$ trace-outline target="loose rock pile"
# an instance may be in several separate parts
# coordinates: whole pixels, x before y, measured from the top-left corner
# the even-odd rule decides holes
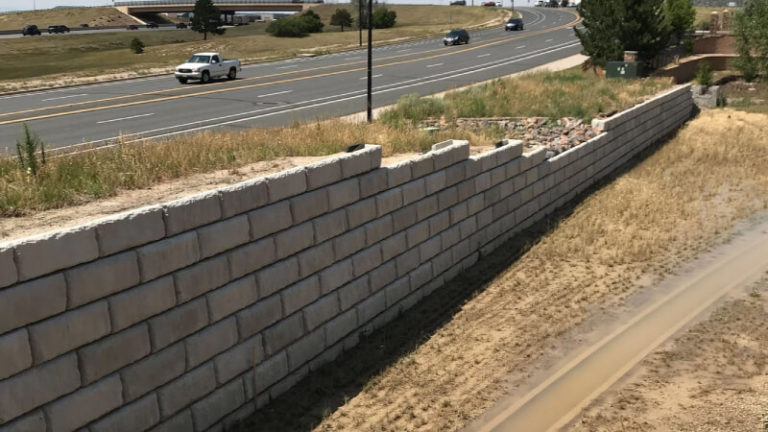
[[[600,131],[594,130],[589,123],[585,123],[581,119],[571,118],[552,119],[539,117],[521,118],[505,117],[501,118],[461,118],[448,122],[443,119],[430,119],[420,122],[420,128],[446,128],[453,127],[478,131],[490,128],[498,128],[505,132],[505,138],[522,140],[526,148],[544,146],[548,148],[547,157],[551,157],[567,150],[591,139],[598,135]]]

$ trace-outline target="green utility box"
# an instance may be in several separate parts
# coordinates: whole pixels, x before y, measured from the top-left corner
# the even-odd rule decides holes
[[[641,69],[641,65],[636,62],[610,61],[606,65],[606,78],[637,78],[642,73]]]

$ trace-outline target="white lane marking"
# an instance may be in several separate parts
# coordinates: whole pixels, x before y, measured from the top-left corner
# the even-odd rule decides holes
[[[413,50],[411,49],[413,48],[410,48],[406,49],[402,49],[395,52],[405,52]]]
[[[425,67],[430,68],[444,65],[444,63],[437,63],[435,64],[428,65]]]
[[[345,60],[349,61],[354,61],[362,59],[362,57],[350,57]]]
[[[378,75],[373,75],[372,78],[382,77],[384,75],[382,74],[376,74]],[[360,80],[365,80],[369,77],[366,76],[365,77],[361,77]]]
[[[293,91],[291,90],[287,90],[283,91],[272,93],[261,95],[256,97],[260,98],[278,95],[283,94],[290,93]]]
[[[339,103],[366,96],[364,89],[351,92],[285,105],[282,110],[259,114],[276,108],[267,108],[202,120],[133,133],[139,138],[123,142],[125,144],[140,142],[233,124],[317,107],[335,103]],[[383,85],[375,88],[373,94],[380,94],[453,78],[516,63],[522,61],[549,54],[565,49],[579,46],[580,42],[567,42],[551,48],[536,50],[511,59],[497,60],[487,63],[481,68],[468,67],[454,71],[444,72],[421,78]],[[176,128],[185,127],[251,114],[257,114],[250,117],[238,118],[208,125],[143,137],[141,135],[153,133]],[[94,145],[100,143],[112,141],[120,137],[115,136],[107,138],[69,145],[57,148],[58,151],[74,148]],[[117,144],[108,144],[81,151],[86,152],[104,148],[113,147]],[[343,97],[339,99],[332,99],[339,96]],[[306,103],[311,105],[299,106]]]
[[[521,46],[516,47],[516,49],[523,49],[527,46],[523,45]]]
[[[546,42],[544,43],[548,42],[552,42],[554,40],[552,39],[548,39],[544,41]]]
[[[57,97],[44,99],[40,101],[49,101],[63,99],[75,97],[86,96],[89,94],[75,94],[77,95],[72,95]]]
[[[479,58],[486,57],[492,55],[489,53],[485,53],[487,54],[482,54],[477,56],[477,58]]]
[[[290,66],[285,66],[279,67],[276,69],[283,69],[296,68],[299,66],[297,65],[288,65]]]
[[[150,116],[156,114],[154,113],[145,113],[147,114],[143,114],[125,117],[107,120],[102,121],[98,121],[97,124],[109,123],[119,121],[132,119]]]

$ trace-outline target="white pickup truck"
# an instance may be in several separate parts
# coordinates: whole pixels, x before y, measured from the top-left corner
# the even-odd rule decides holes
[[[212,78],[227,77],[227,79],[234,80],[241,69],[240,61],[236,59],[223,59],[219,53],[213,52],[195,53],[187,62],[176,67],[174,75],[180,83],[185,84],[190,80],[198,80],[202,83],[208,83]]]

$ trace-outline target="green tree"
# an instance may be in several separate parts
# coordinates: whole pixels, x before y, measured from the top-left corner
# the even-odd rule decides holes
[[[739,56],[734,65],[739,69],[747,80],[752,81],[760,74],[768,74],[768,0],[747,0],[744,7],[743,11],[737,13],[734,19],[734,32],[736,40],[736,48]]]
[[[345,26],[348,27],[353,24],[353,20],[351,15],[349,11],[345,9],[337,9],[331,18],[330,24],[334,26],[341,26],[341,32],[343,32]]]
[[[686,32],[692,27],[695,20],[696,13],[691,0],[666,0],[664,6],[664,11],[670,25],[672,34],[676,36],[678,43],[684,40]]]
[[[396,12],[388,9],[385,7],[380,7],[373,11],[372,18],[373,27],[379,29],[386,28],[390,28],[394,26],[396,22]]]
[[[144,52],[145,45],[139,38],[135,37],[131,40],[130,46],[131,50],[136,54],[140,54]]]
[[[221,15],[220,10],[214,5],[212,0],[196,0],[193,11],[193,16],[191,22],[191,30],[204,34],[204,40],[207,40],[207,34],[209,33],[217,35],[221,35],[225,32],[224,28],[219,27],[219,22]]]
[[[582,44],[582,52],[590,57],[590,63],[594,66],[605,66],[607,61],[617,61],[623,59],[623,51],[637,51],[640,62],[649,64],[659,51],[666,46],[670,34],[669,25],[663,11],[664,0],[583,0],[577,9],[583,19],[584,29],[575,28],[575,32]]]
[[[310,9],[303,13],[300,17],[305,23],[307,27],[307,31],[310,33],[316,33],[321,32],[324,26],[319,15]]]

